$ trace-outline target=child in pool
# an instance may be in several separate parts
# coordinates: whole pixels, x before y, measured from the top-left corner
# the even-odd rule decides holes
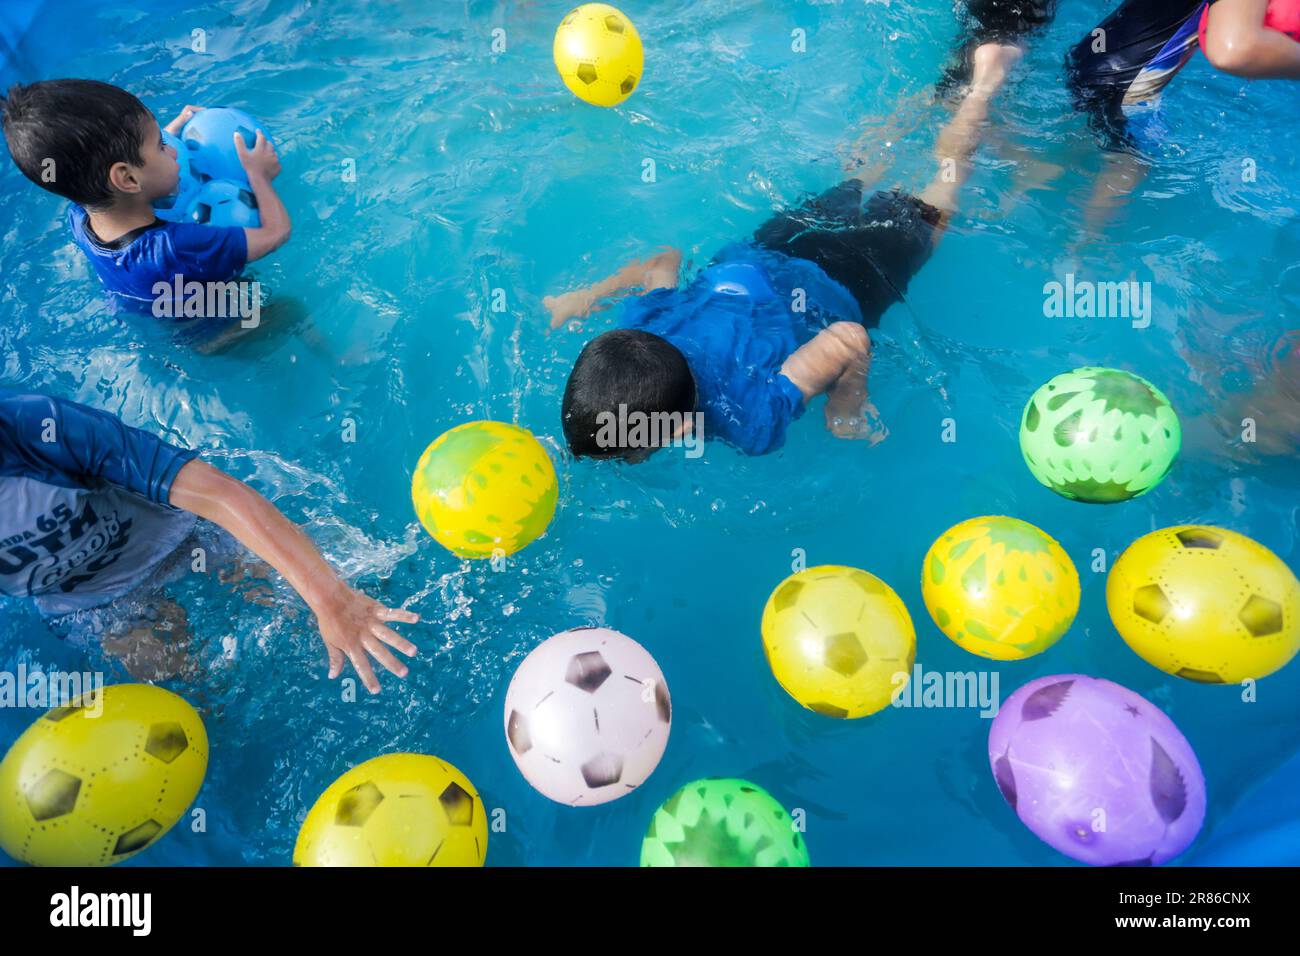
[[[730,244],[685,288],[677,287],[681,254],[673,249],[630,265],[590,287],[543,300],[556,327],[602,307],[601,300],[639,289],[640,297],[625,304],[619,328],[596,337],[580,353],[563,395],[562,424],[568,446],[576,456],[638,460],[662,444],[660,430],[610,429],[610,421],[670,417],[687,429],[700,414],[706,438],[719,438],[751,456],[775,451],[784,441],[787,427],[814,397],[826,393],[826,426],[839,437],[873,438],[866,382],[872,344],[867,331],[891,304],[901,300],[909,281],[928,258],[953,213],[993,97],[1022,52],[1016,45],[991,41],[974,50],[971,86],[935,145],[941,170],[919,194],[881,190],[867,196],[863,179],[852,178],[761,225],[750,241]]]
[[[1149,166],[1141,154],[1158,148],[1163,132],[1159,103],[1163,91],[1194,55],[1198,44],[1212,65],[1223,72],[1249,79],[1300,79],[1300,0],[1124,0],[1100,24],[1080,39],[1066,57],[1066,75],[1077,108],[1086,115],[1106,154],[1106,163],[1085,209],[1085,231],[1090,237],[1099,234],[1113,210],[1138,188]]]
[[[158,122],[135,96],[119,88],[93,80],[65,79],[13,86],[1,103],[4,133],[12,159],[26,177],[40,187],[72,201],[68,217],[73,236],[110,294],[129,303],[153,304],[156,283],[195,282],[227,282],[236,278],[248,263],[260,259],[284,244],[290,236],[290,218],[271,184],[281,169],[275,150],[260,132],[251,151],[237,134],[234,143],[257,201],[262,225],[258,228],[221,227],[160,221],[154,214],[153,201],[172,194],[178,184],[179,168],[175,151],[164,143]],[[175,135],[199,108],[189,106],[165,128]]]
[[[100,630],[101,608],[113,613],[133,603],[133,595],[155,605],[166,567],[189,569],[196,534],[213,531],[197,518],[217,525],[281,573],[313,611],[328,654],[330,678],[340,675],[346,657],[372,694],[380,689],[367,655],[401,678],[408,672],[388,648],[412,657],[417,648],[386,626],[391,622],[416,623],[417,614],[384,606],[343,582],[302,532],[269,501],[243,483],[199,459],[196,452],[173,446],[106,413],[70,401],[0,389],[0,595],[30,600],[58,635]],[[146,628],[135,627],[131,641],[156,641]],[[131,621],[110,621],[102,629],[112,635]],[[160,647],[139,656],[157,658],[168,649]]]

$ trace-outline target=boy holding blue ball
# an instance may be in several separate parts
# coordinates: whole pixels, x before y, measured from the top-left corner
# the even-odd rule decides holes
[[[65,79],[13,86],[1,102],[4,133],[13,161],[27,178],[40,187],[72,201],[68,219],[76,243],[86,255],[106,289],[118,299],[152,308],[155,314],[178,314],[156,309],[157,299],[188,283],[224,283],[236,279],[248,263],[264,257],[289,240],[290,218],[271,184],[281,167],[274,148],[259,130],[252,149],[236,133],[233,146],[257,202],[261,224],[256,228],[220,227],[184,222],[164,222],[156,215],[153,203],[174,193],[181,175],[175,149],[165,143],[162,128],[141,101],[125,90],[93,80]],[[189,106],[164,129],[175,136],[200,109]]]

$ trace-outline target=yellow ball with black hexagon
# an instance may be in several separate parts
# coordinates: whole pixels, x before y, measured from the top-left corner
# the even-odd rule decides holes
[[[932,619],[949,638],[967,651],[994,660],[1020,660],[1042,652],[1058,641],[1071,627],[1080,606],[1080,582],[1072,561],[1057,541],[1030,523],[1008,516],[982,516],[961,522],[944,532],[929,549],[922,567],[922,596]]]
[[[894,692],[907,684],[915,657],[915,632],[909,613],[898,595],[878,577],[857,568],[827,565],[806,569],[785,579],[772,593],[762,615],[761,632],[766,657],[777,681],[800,705],[823,715],[839,718],[858,718],[877,712],[889,704]]]
[[[119,684],[86,693],[67,706],[53,708],[33,723],[17,740],[0,763],[0,848],[19,861],[41,866],[104,866],[120,862],[152,845],[180,820],[200,790],[207,767],[208,741],[201,717],[184,699],[162,688],[140,684]]]
[[[373,758],[344,773],[322,793],[303,822],[292,857],[294,866],[333,867],[428,867],[483,866],[488,837],[485,806],[467,777],[454,766],[435,757],[421,754],[399,753]]]
[[[558,496],[558,482],[554,467],[544,447],[527,429],[511,424],[492,421],[473,421],[448,430],[428,446],[420,458],[412,480],[412,499],[418,519],[431,536],[454,554],[466,558],[484,558],[515,553],[544,533],[554,514]]]
[[[587,3],[574,8],[563,18],[556,31],[553,44],[554,64],[564,83],[574,95],[590,104],[603,107],[612,107],[626,100],[638,86],[644,67],[643,45],[637,30],[629,18],[615,7],[602,3]]]
[[[1202,525],[1180,525],[1151,532],[1135,540],[1114,563],[1107,578],[1106,599],[1112,621],[1124,641],[1144,660],[1166,672],[1199,683],[1233,683],[1265,677],[1287,665],[1300,651],[1300,579],[1277,554],[1245,535],[1224,528]]]

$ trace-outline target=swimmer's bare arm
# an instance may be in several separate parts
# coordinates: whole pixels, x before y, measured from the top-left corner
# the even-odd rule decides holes
[[[1279,31],[1264,26],[1268,0],[1219,0],[1210,6],[1206,29],[1205,55],[1217,69],[1241,77],[1255,79],[1300,79],[1300,43]]]
[[[871,341],[866,328],[857,322],[841,321],[828,326],[787,358],[779,371],[798,387],[806,403],[824,392],[828,397],[825,412],[827,428],[839,437],[867,437],[865,412],[875,410],[869,406],[867,384],[871,353]]]
[[[281,171],[279,159],[272,145],[259,130],[252,150],[246,147],[243,137],[238,133],[233,134],[236,150],[247,175],[251,189],[257,201],[261,224],[259,228],[246,228],[247,262],[253,262],[267,255],[287,242],[291,233],[291,223],[286,208],[270,183]]]
[[[314,612],[328,654],[330,679],[340,675],[346,657],[371,693],[377,693],[380,687],[367,654],[397,677],[405,677],[409,669],[392,654],[389,647],[413,657],[417,648],[386,625],[391,622],[417,623],[420,618],[414,612],[388,608],[344,583],[301,529],[288,520],[272,503],[241,481],[195,458],[184,465],[173,481],[170,496],[170,505],[205,518],[224,528],[251,551],[280,572]]]
[[[642,294],[659,288],[674,288],[678,283],[682,257],[681,250],[665,246],[663,251],[646,259],[630,263],[611,276],[592,285],[556,296],[544,297],[543,304],[551,314],[551,328],[558,328],[572,319],[582,319],[594,312],[605,310],[610,303],[603,301],[618,298],[639,288]]]

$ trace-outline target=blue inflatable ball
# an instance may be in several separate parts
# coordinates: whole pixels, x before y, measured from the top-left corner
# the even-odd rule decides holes
[[[179,168],[179,178],[176,190],[170,195],[154,201],[153,205],[156,215],[161,219],[172,222],[188,221],[191,206],[201,187],[201,183],[193,171],[187,150],[180,138],[163,129],[162,134],[164,142],[176,151]]]
[[[260,218],[257,208],[256,199],[246,186],[225,180],[214,180],[204,184],[199,190],[190,208],[189,221],[203,225],[226,227],[259,228]]]
[[[251,149],[255,145],[256,133],[260,130],[269,141],[270,136],[254,118],[240,110],[231,108],[208,108],[197,113],[183,128],[181,136],[187,150],[193,169],[202,181],[213,180],[227,180],[238,183],[246,183],[247,178],[234,146],[234,134],[239,133],[243,138],[246,146]]]

